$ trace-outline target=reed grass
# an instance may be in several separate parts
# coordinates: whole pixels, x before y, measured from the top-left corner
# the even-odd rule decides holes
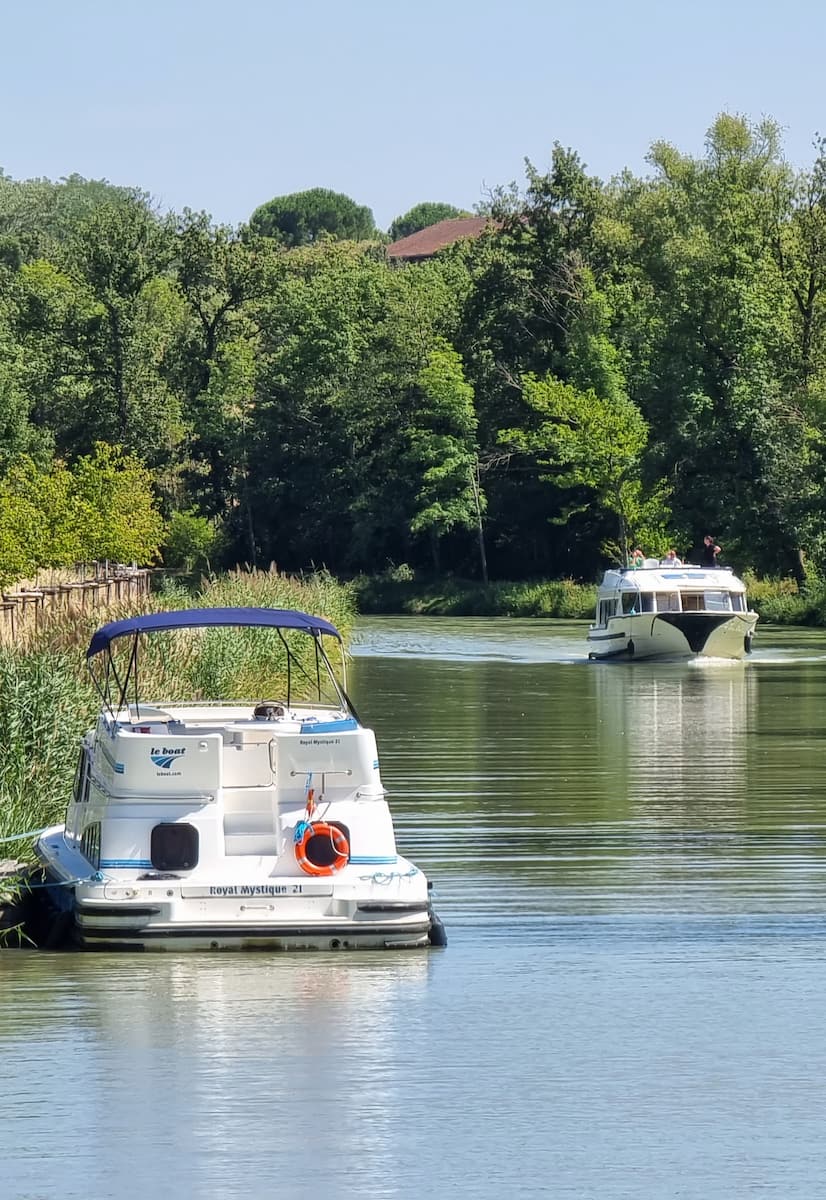
[[[177,584],[166,584],[159,592],[132,604],[119,604],[101,612],[69,615],[59,610],[14,646],[0,646],[0,728],[4,740],[0,763],[0,839],[61,822],[69,795],[81,737],[93,722],[100,702],[87,671],[85,653],[93,632],[102,624],[140,613],[193,607],[248,606],[297,609],[331,620],[347,641],[355,619],[354,589],[337,583],[326,572],[297,579],[277,572],[239,572],[203,581],[194,593]],[[286,660],[282,643],[270,630],[188,630],[147,639],[141,659],[140,695],[143,700],[200,699],[258,699],[283,697],[286,685]],[[305,672],[292,675],[293,695],[309,694],[316,681],[314,641],[298,632],[290,638],[290,651],[299,656]],[[0,842],[0,856],[31,860],[30,842]]]

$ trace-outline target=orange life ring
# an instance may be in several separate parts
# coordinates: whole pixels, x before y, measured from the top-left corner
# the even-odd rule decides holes
[[[319,821],[314,823],[307,823],[300,837],[294,844],[294,850],[297,863],[304,872],[312,876],[329,876],[340,870],[349,861],[350,847],[347,837],[341,829],[334,825]],[[314,863],[306,854],[310,841],[315,837],[328,838],[335,855],[333,862],[322,864]]]

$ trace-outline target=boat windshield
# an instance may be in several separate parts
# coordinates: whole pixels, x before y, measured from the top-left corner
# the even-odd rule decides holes
[[[679,591],[658,591],[625,590],[621,593],[619,609],[615,601],[603,599],[598,607],[598,623],[604,623],[609,617],[620,614],[631,615],[656,612],[744,612],[746,608],[745,595],[739,592],[731,592],[721,589],[690,590],[684,589]]]

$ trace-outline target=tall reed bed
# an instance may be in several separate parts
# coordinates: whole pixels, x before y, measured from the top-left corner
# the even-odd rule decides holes
[[[94,614],[58,615],[15,646],[0,646],[0,733],[4,742],[0,763],[0,840],[62,821],[83,732],[91,726],[100,703],[87,669],[85,653],[94,630],[104,623],[143,612],[196,607],[263,607],[296,609],[329,619],[347,640],[355,618],[354,592],[323,573],[299,579],[270,572],[237,572],[203,582],[195,593],[172,584],[135,606],[120,605]],[[282,698],[286,687],[286,659],[281,641],[272,631],[223,629],[210,631],[188,630],[147,639],[141,657],[140,695],[145,700]],[[291,679],[294,696],[312,693],[316,680],[314,644],[305,634],[291,636],[290,648],[302,664]],[[30,842],[0,842],[0,857],[29,858]]]

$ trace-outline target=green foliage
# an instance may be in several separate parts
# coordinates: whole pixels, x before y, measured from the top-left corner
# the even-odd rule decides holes
[[[376,232],[373,214],[368,207],[358,205],[346,195],[322,188],[313,189],[275,198],[257,208],[250,219],[250,229],[262,237],[276,238],[288,247],[308,245],[316,241],[324,234],[340,239],[357,241],[375,238]]]
[[[180,399],[168,385],[166,373],[171,366],[171,351],[186,317],[177,292],[164,277],[172,258],[171,232],[142,201],[100,204],[75,230],[66,251],[66,271],[86,299],[94,305],[94,316],[82,325],[87,361],[91,366],[84,416],[87,423],[87,442],[98,440],[120,445],[156,466],[165,461],[183,437]]]
[[[472,215],[449,204],[440,202],[423,202],[416,205],[405,214],[396,218],[392,223],[388,232],[389,239],[394,242],[439,222],[444,220]]]
[[[406,552],[411,539],[410,525],[428,461],[411,451],[411,433],[418,428],[438,433],[417,380],[430,355],[450,329],[468,276],[461,264],[429,264],[420,272],[390,270],[383,258],[351,243],[326,242],[292,251],[277,287],[255,308],[259,327],[257,392],[245,434],[246,463],[244,499],[228,515],[239,539],[250,539],[245,561],[276,561],[289,564],[326,563],[347,571]]]
[[[0,587],[6,587],[14,581],[31,576],[38,567],[38,552],[40,529],[39,510],[26,493],[18,494],[16,478],[0,485]]]
[[[594,179],[574,151],[555,144],[547,168],[528,164],[524,185],[493,189],[486,211],[496,218],[487,232],[420,264],[389,265],[368,211],[340,194],[314,189],[262,205],[249,228],[216,227],[204,212],[161,217],[141,192],[72,177],[59,183],[0,179],[0,483],[28,457],[41,475],[94,454],[97,442],[119,447],[146,465],[159,512],[201,515],[226,535],[225,561],[271,562],[299,569],[322,563],[339,572],[375,571],[377,563],[402,559],[417,573],[439,560],[468,575],[488,560],[492,577],[593,577],[625,526],[651,550],[691,547],[711,527],[733,562],[775,578],[826,565],[826,140],[817,139],[810,168],[795,172],[784,159],[777,124],[721,113],[697,156],[662,141],[651,147],[649,176]],[[101,542],[96,520],[63,522],[58,474],[45,486],[54,515],[9,481],[0,526],[0,577],[66,556],[71,539]],[[393,237],[455,213],[450,207],[423,203],[393,223]],[[179,551],[184,562],[202,553],[194,544]],[[146,553],[159,538],[144,532]]]
[[[42,178],[17,182],[0,171],[0,234],[15,237],[20,251],[28,258],[58,253],[61,246],[70,240],[78,225],[103,204],[147,203],[147,196],[139,190],[111,185],[105,180],[88,180],[75,173],[57,182]]]
[[[391,582],[398,583],[403,583],[412,582],[414,578],[414,572],[410,565],[406,563],[399,564],[390,566],[387,571],[387,577]]]
[[[223,538],[214,522],[192,510],[184,512],[173,512],[166,528],[162,550],[164,565],[171,568],[180,568],[188,572],[210,569],[210,565],[221,552]]]
[[[360,610],[365,613],[403,613],[413,615],[454,616],[498,616],[573,619],[591,619],[595,610],[596,588],[569,580],[538,582],[498,582],[485,585],[471,581],[451,578],[429,583],[421,580],[393,579],[388,571],[376,576],[358,576],[354,582]]]
[[[82,560],[109,559],[119,562],[151,563],[157,555],[164,523],[154,504],[151,474],[139,461],[108,445],[98,444],[93,455],[82,457],[72,470],[58,461],[45,471],[29,458],[21,458],[0,483],[0,586],[33,575],[39,568],[68,566]]]
[[[47,434],[38,432],[29,422],[29,404],[25,387],[26,361],[21,349],[13,344],[11,336],[0,324],[0,475],[7,471],[19,456],[47,449],[49,441]]]
[[[536,428],[527,432],[519,429],[504,431],[501,437],[509,444],[521,450],[537,454],[539,463],[551,469],[543,478],[564,489],[582,488],[594,492],[598,500],[619,518],[620,536],[624,561],[628,559],[628,540],[637,536],[643,522],[665,511],[665,485],[661,484],[653,494],[644,491],[641,479],[642,455],[647,443],[648,428],[637,407],[618,391],[610,400],[601,399],[593,390],[582,391],[551,377],[541,380],[529,374],[522,385],[526,403],[539,414],[540,422]]]
[[[450,345],[442,341],[429,355],[417,378],[421,401],[414,413],[409,438],[409,457],[416,465],[420,480],[415,500],[416,510],[411,521],[411,529],[413,533],[428,532],[437,540],[455,527],[472,528],[477,519],[473,481],[477,458],[475,439],[476,427],[472,387],[465,381],[460,357]]]
[[[157,510],[152,492],[152,475],[134,456],[124,454],[120,448],[101,443],[96,446],[92,455],[82,457],[75,466],[73,476],[75,502],[85,514],[80,557],[146,564],[153,562],[158,556],[164,527],[163,519]]]
[[[650,423],[662,470],[673,479],[674,504],[696,536],[705,528],[728,529],[728,544],[737,543],[757,565],[790,567],[794,552],[784,559],[784,548],[798,545],[807,527],[811,501],[806,487],[818,477],[794,469],[808,455],[806,434],[788,365],[794,361],[790,298],[779,267],[780,231],[789,225],[794,188],[790,171],[780,155],[777,127],[768,120],[755,125],[724,113],[709,130],[704,158],[693,159],[662,143],[653,146],[651,160],[658,174],[648,194],[631,193],[628,212],[639,247],[640,263],[653,285],[645,304],[648,334],[646,370],[640,378],[640,405]]]

